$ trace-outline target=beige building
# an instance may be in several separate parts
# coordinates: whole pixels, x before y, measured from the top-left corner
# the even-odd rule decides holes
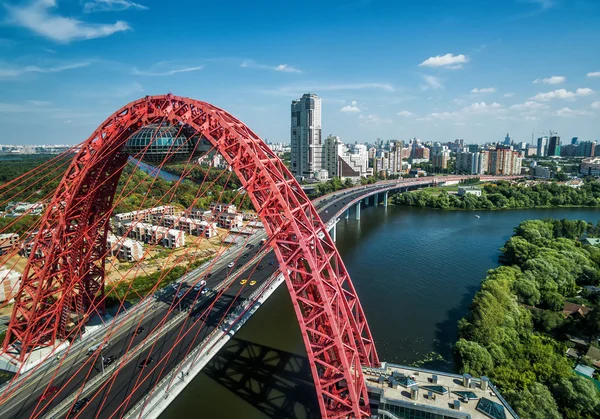
[[[118,237],[110,233],[107,238],[107,245],[110,250],[111,256],[116,256],[121,261],[126,261],[131,262],[140,260],[143,256],[144,252],[143,247],[140,242],[128,238]]]
[[[0,268],[0,302],[8,301],[14,298],[18,291],[19,290],[21,275],[20,273],[13,270],[3,269],[5,268]]]

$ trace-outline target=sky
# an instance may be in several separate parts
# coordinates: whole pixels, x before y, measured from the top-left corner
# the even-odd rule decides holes
[[[502,141],[508,131],[515,141],[529,141],[553,129],[567,141],[576,135],[581,141],[600,140],[600,0],[257,0],[201,1],[179,0],[5,0],[0,6],[0,144],[74,144],[85,140],[106,117],[129,102],[147,95],[171,93],[206,101],[231,112],[265,140],[290,143],[290,101],[310,91],[323,99],[322,122],[323,135],[336,134],[346,143],[408,138],[445,142],[460,138],[470,143]]]

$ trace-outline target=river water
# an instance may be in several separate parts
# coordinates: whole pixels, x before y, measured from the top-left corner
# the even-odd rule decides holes
[[[465,315],[472,299],[487,271],[498,265],[499,249],[512,234],[514,228],[523,220],[550,218],[582,219],[596,223],[600,218],[600,209],[539,209],[471,212],[463,211],[442,211],[391,206],[384,208],[380,206],[362,209],[360,221],[342,219],[337,227],[337,245],[359,295],[373,334],[381,360],[403,364],[416,364],[429,368],[454,371],[452,346],[456,340],[458,320]],[[296,417],[318,417],[317,408],[306,363],[306,356],[300,332],[286,287],[282,286],[253,317],[218,356],[185,390],[160,418],[179,419],[183,417],[265,418]]]

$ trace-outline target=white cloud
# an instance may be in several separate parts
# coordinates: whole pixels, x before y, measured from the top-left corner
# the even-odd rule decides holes
[[[36,0],[25,6],[20,7],[16,6],[5,6],[8,12],[9,19],[9,23],[28,29],[42,36],[53,40],[59,42],[67,43],[75,40],[82,40],[106,37],[118,32],[126,31],[131,29],[128,23],[123,21],[117,21],[112,24],[101,24],[85,22],[69,17],[60,16],[52,13],[56,6],[56,0]]]
[[[443,67],[452,69],[456,69],[461,68],[463,64],[468,62],[468,57],[462,54],[456,55],[449,53],[442,56],[431,57],[419,64],[419,66],[438,67]]]
[[[505,93],[503,96],[507,98],[513,97],[516,94],[513,92],[508,92],[510,93]]]
[[[588,111],[580,110],[573,110],[567,107],[563,107],[555,112],[555,115],[561,117],[585,116],[592,115],[592,113]]]
[[[362,115],[362,113],[359,117],[360,123],[361,126],[368,125],[374,125],[387,124],[393,122],[388,118],[384,118],[378,115],[374,114]]]
[[[486,102],[477,102],[479,103],[474,103],[464,108],[463,107],[463,112],[468,113],[475,113],[479,114],[484,113],[490,113],[495,112],[501,109],[503,106],[498,103],[494,102],[488,105]]]
[[[441,82],[437,77],[429,75],[423,75],[424,79],[428,86],[424,86],[426,90],[427,89],[429,88],[436,89],[443,89],[444,87]]]
[[[591,104],[591,107],[594,109],[600,109],[600,101],[596,101]]]
[[[458,126],[465,126],[466,124],[466,122],[462,121],[456,121],[458,122],[454,122],[453,125]]]
[[[486,88],[475,88],[471,90],[471,93],[492,93],[496,92],[497,89],[493,87],[490,87]]]
[[[536,84],[542,83],[545,84],[553,84],[551,85],[564,83],[566,81],[566,77],[564,76],[552,76],[548,78],[538,79],[534,80],[533,83]]]
[[[92,63],[88,61],[89,62],[82,62],[67,64],[60,65],[51,67],[42,67],[33,65],[19,68],[9,67],[0,67],[0,78],[8,78],[17,77],[27,73],[57,73],[62,72],[68,70],[80,68],[89,66]]]
[[[149,7],[127,0],[93,0],[84,2],[83,11],[87,13],[93,12],[114,11],[120,11],[130,9],[147,10]]]
[[[598,72],[593,72],[587,73],[587,77],[589,78],[596,77],[600,77],[600,71],[596,71]]]
[[[265,65],[267,64],[261,64],[253,60],[247,60],[241,63],[240,67],[244,68],[259,69],[263,69],[283,72],[290,73],[301,73],[302,71],[294,67],[287,64],[282,64],[275,66]]]
[[[361,110],[358,106],[358,105],[357,101],[353,101],[352,100],[351,105],[347,105],[341,108],[340,110],[343,112],[360,112]]]
[[[133,75],[144,76],[168,76],[176,74],[183,73],[198,71],[202,70],[205,67],[201,65],[201,66],[190,67],[175,69],[164,71],[142,71],[136,68],[133,69],[132,72]]]
[[[379,83],[360,83],[338,84],[316,84],[292,84],[273,89],[267,89],[259,90],[259,92],[266,94],[294,97],[298,97],[304,93],[309,92],[338,91],[371,90],[382,90],[388,92],[394,92],[395,90],[393,86],[389,84]]]
[[[534,101],[526,101],[525,103],[519,104],[514,105],[509,108],[520,111],[527,111],[548,108],[548,106]]]
[[[539,93],[531,98],[530,99],[534,101],[548,101],[554,99],[570,99],[574,98],[578,96],[586,96],[592,94],[593,90],[589,88],[578,88],[575,92],[564,90],[566,89],[560,89],[545,93]]]
[[[301,70],[287,64],[280,64],[274,68],[276,72],[277,71],[294,73],[301,73]]]
[[[428,118],[440,119],[444,120],[453,118],[453,117],[457,116],[457,114],[453,112],[435,112],[427,115]]]
[[[398,116],[407,117],[414,117],[417,115],[411,112],[405,110],[397,113]]]

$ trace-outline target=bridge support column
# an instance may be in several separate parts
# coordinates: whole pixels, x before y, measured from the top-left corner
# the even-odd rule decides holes
[[[356,220],[360,220],[361,202],[359,201],[356,205],[356,209],[355,218]]]
[[[336,242],[337,234],[336,235],[337,227],[337,223],[334,223],[332,227],[329,232],[331,237],[334,242]]]
[[[379,196],[379,194],[376,194],[373,196],[374,206],[378,206]]]
[[[368,197],[365,197],[364,200],[365,207],[366,206],[368,205]]]
[[[349,219],[349,207],[345,212],[345,218],[346,220]]]
[[[386,191],[384,195],[384,199],[383,203],[384,207],[387,207],[388,205],[388,191]]]

